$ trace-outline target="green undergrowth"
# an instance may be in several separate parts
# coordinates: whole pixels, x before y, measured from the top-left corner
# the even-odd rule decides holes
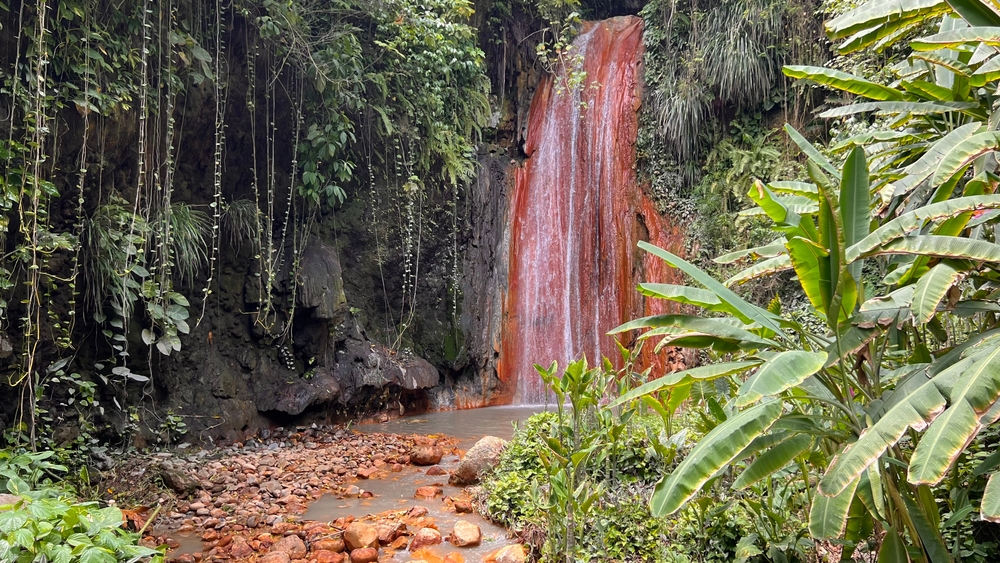
[[[123,527],[123,512],[115,506],[100,507],[97,502],[81,502],[63,483],[60,476],[67,468],[51,462],[52,452],[32,453],[16,453],[10,450],[0,450],[0,494],[11,496],[0,496],[0,561],[8,563],[48,562],[59,563],[111,563],[140,561],[158,563],[163,562],[163,551],[138,545],[140,534],[126,531]]]

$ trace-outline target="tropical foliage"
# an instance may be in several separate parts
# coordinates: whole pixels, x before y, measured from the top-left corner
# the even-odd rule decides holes
[[[854,103],[825,111],[824,118],[873,115],[870,130],[834,145],[824,154],[789,125],[786,132],[807,157],[808,181],[758,182],[747,194],[773,223],[774,242],[717,258],[721,262],[752,261],[742,272],[721,283],[672,253],[645,244],[643,248],[687,273],[702,288],[650,283],[639,286],[644,295],[702,307],[710,316],[668,315],[638,319],[615,330],[646,329],[641,338],[658,340],[657,345],[708,349],[726,361],[667,375],[621,397],[622,404],[653,392],[665,404],[676,404],[708,381],[723,389],[723,419],[657,487],[650,503],[654,514],[676,513],[723,469],[745,459],[748,465],[733,487],[741,488],[789,469],[812,487],[809,530],[813,537],[845,541],[844,558],[876,527],[886,532],[878,561],[948,561],[962,559],[959,543],[947,544],[941,530],[948,527],[933,488],[945,480],[977,435],[1000,416],[1000,359],[997,298],[1000,250],[994,235],[999,209],[995,99],[999,14],[989,2],[961,2],[870,2],[827,23],[827,30],[843,51],[883,47],[933,18],[941,20],[936,33],[912,40],[910,57],[892,67],[898,78],[886,85],[825,67],[785,67],[789,76],[806,79],[857,97]],[[765,308],[746,302],[733,291],[740,283],[789,270],[822,325],[806,325],[783,311],[780,297]],[[1000,520],[1000,478],[994,478],[999,459],[986,458],[974,468],[971,479],[987,480],[981,500],[952,495],[946,511]]]

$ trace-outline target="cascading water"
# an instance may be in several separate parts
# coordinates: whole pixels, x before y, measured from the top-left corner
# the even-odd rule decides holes
[[[565,77],[545,77],[536,91],[529,112],[525,151],[529,158],[518,170],[510,208],[508,284],[498,372],[515,404],[538,404],[546,401],[546,393],[533,365],[558,361],[561,366],[585,355],[593,365],[602,354],[612,359],[620,357],[607,331],[634,317],[665,312],[663,302],[645,299],[634,289],[639,280],[669,281],[676,276],[663,262],[637,250],[637,241],[646,240],[675,252],[682,241],[682,228],[665,224],[639,186],[635,170],[642,50],[642,21],[634,16],[587,23],[569,54],[582,64],[572,71],[586,73],[581,85],[564,89]],[[649,346],[644,353],[645,363],[656,363]]]

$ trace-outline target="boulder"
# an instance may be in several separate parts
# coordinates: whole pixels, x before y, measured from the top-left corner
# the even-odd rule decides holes
[[[312,552],[312,556],[316,561],[316,563],[343,563],[345,557],[342,553],[326,550],[321,550]]]
[[[287,553],[278,551],[279,552],[272,551],[262,557],[259,561],[261,563],[290,563],[291,559]]]
[[[378,530],[374,527],[368,524],[361,522],[352,522],[345,530],[343,535],[345,543],[348,549],[352,551],[364,548],[377,548],[378,544]]]
[[[500,456],[507,442],[499,437],[487,436],[478,441],[465,455],[449,479],[449,483],[456,486],[464,486],[476,483],[487,469],[493,467],[499,462]]]
[[[373,563],[378,561],[379,551],[374,548],[361,548],[350,551],[350,559],[351,563]]]
[[[473,523],[464,520],[460,520],[455,523],[452,533],[448,537],[448,542],[457,547],[470,547],[479,545],[481,543],[482,535],[480,527]]]
[[[295,535],[291,535],[280,538],[271,548],[271,552],[279,552],[286,553],[292,559],[299,559],[304,558],[307,552],[306,547],[302,539]]]
[[[407,525],[401,522],[397,522],[395,523],[385,523],[377,525],[379,543],[383,545],[390,544],[407,532]]]
[[[410,454],[410,460],[414,465],[423,466],[432,466],[438,464],[442,459],[444,452],[442,448],[438,446],[418,446],[413,449]]]
[[[424,486],[418,487],[415,493],[415,498],[426,499],[432,499],[443,493],[441,487],[430,485],[428,486]]]
[[[526,559],[526,554],[522,545],[518,544],[513,544],[504,547],[486,557],[485,560],[488,563],[525,563]]]
[[[325,538],[313,542],[311,546],[314,551],[330,551],[339,553],[345,551],[345,541],[341,538]]]
[[[414,536],[409,547],[410,551],[415,551],[423,547],[442,543],[442,537],[439,531],[432,528],[421,528]]]

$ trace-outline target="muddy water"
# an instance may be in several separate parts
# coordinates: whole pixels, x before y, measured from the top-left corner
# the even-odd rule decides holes
[[[490,435],[508,440],[512,437],[515,423],[520,425],[533,414],[546,410],[545,405],[529,405],[525,406],[503,406],[451,411],[440,411],[396,419],[380,424],[366,424],[355,427],[358,431],[381,432],[405,434],[444,435],[458,439],[460,449],[466,450],[482,437]],[[555,407],[550,405],[547,409],[551,410]]]

